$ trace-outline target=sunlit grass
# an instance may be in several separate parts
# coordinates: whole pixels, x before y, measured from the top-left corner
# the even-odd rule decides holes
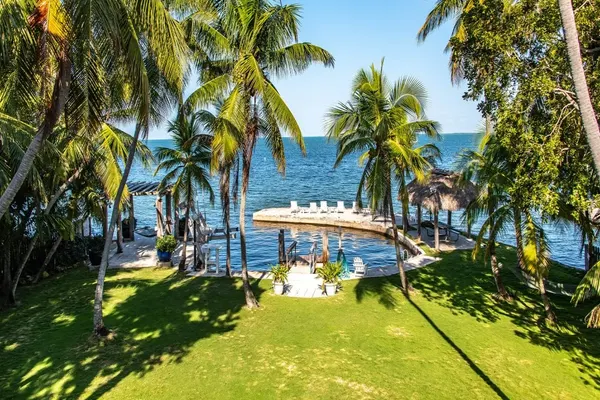
[[[580,399],[597,397],[600,381],[599,332],[585,328],[582,321],[589,306],[573,309],[568,298],[552,297],[561,323],[555,329],[543,325],[543,311],[537,293],[522,287],[509,271],[503,270],[504,280],[518,300],[509,304],[495,302],[492,297],[494,286],[486,266],[472,262],[468,252],[454,252],[430,267],[408,273],[417,293],[407,300],[399,292],[395,278],[378,278],[346,282],[341,293],[330,299],[295,299],[272,295],[268,281],[254,283],[262,308],[255,312],[242,308],[243,298],[239,280],[179,278],[170,271],[158,269],[110,272],[106,288],[106,323],[117,332],[113,340],[99,344],[90,337],[95,274],[82,270],[69,272],[22,292],[22,307],[0,314],[0,388],[1,398],[191,398],[349,398],[539,398]],[[500,260],[507,265],[515,260],[512,249],[500,248]],[[571,271],[557,271],[557,276]]]

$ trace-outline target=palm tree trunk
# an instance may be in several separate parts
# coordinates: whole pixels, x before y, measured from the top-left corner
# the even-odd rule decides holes
[[[439,211],[435,209],[434,214],[434,246],[436,251],[440,251],[440,247],[439,228]]]
[[[103,293],[106,273],[108,266],[108,260],[110,248],[119,211],[119,206],[114,206],[112,211],[111,222],[109,225],[107,234],[105,240],[101,263],[99,269],[95,295],[93,317],[94,333],[99,336],[106,336],[111,332],[104,326],[103,317]],[[117,192],[114,201],[115,205],[120,205],[126,182],[132,166],[139,137],[141,130],[141,125],[137,123],[136,129],[128,150],[129,151],[125,166]]]
[[[574,12],[571,0],[558,0],[559,6],[567,47],[567,51],[574,83],[577,100],[588,142],[593,158],[596,170],[600,172],[600,130],[592,104],[587,84],[581,56],[581,52]]]
[[[116,226],[117,232],[117,249],[116,253],[119,254],[123,253],[123,242],[122,221],[122,215],[120,211],[119,212],[117,218],[117,222]]]
[[[220,186],[221,202],[223,217],[223,221],[225,225],[226,245],[226,276],[231,278],[231,249],[230,226],[230,166],[226,166],[221,169]]]
[[[411,288],[408,282],[404,268],[404,264],[401,255],[401,249],[399,240],[399,236],[394,210],[391,192],[391,182],[388,188],[388,196],[390,214],[392,226],[396,256],[396,261],[401,281],[402,290],[405,295],[409,297],[409,292]]]
[[[553,311],[550,301],[546,292],[545,287],[544,279],[542,277],[538,277],[538,284],[539,289],[543,302],[547,321],[553,324],[557,322],[556,316]]]
[[[247,263],[246,236],[245,225],[245,218],[246,202],[248,189],[252,155],[254,144],[256,139],[255,134],[258,127],[254,126],[250,128],[251,131],[244,145],[242,175],[242,187],[240,201],[240,207],[239,211],[241,262],[243,288],[247,307],[252,309],[259,307],[259,304],[255,297],[249,282]]]
[[[41,267],[37,273],[33,281],[34,285],[35,284],[41,279],[43,273],[48,265],[52,259],[63,239],[62,236],[59,235],[57,239],[55,241],[48,254],[47,254]]]
[[[192,188],[188,187],[187,196],[187,203],[186,210],[184,216],[184,227],[185,225],[184,231],[182,247],[178,269],[180,273],[184,272],[187,259],[187,248],[188,234],[189,230],[188,228],[190,215],[190,211],[192,204],[192,198],[191,189]]]
[[[522,226],[521,211],[515,206],[513,210],[514,218],[515,233],[517,252],[517,268],[520,273],[524,270],[524,262],[523,245]]]
[[[500,273],[499,265],[497,259],[495,238],[488,240],[489,251],[491,263],[492,272],[497,289],[498,295],[501,299],[506,300],[510,300],[511,298],[504,285]]]
[[[45,114],[44,120],[22,158],[21,162],[16,172],[8,186],[0,198],[0,218],[4,216],[28,175],[33,165],[35,159],[41,148],[43,143],[52,132],[64,108],[68,93],[71,75],[71,63],[63,52],[61,59],[54,86],[51,103]]]

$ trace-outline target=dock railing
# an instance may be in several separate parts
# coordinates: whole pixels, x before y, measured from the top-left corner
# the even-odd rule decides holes
[[[285,258],[286,266],[291,267],[293,262],[293,264],[295,264],[297,259],[297,241],[293,241],[288,247],[285,252]],[[290,258],[292,252],[294,253],[292,258],[291,256]]]

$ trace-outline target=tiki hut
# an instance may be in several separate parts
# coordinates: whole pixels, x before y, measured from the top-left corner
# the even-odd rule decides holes
[[[460,182],[460,175],[452,171],[438,169],[434,169],[425,182],[421,183],[414,180],[407,185],[407,189],[410,203],[417,206],[417,211],[418,237],[421,238],[421,227],[422,207],[426,208],[434,215],[434,227],[435,249],[439,251],[439,211],[446,210],[448,214],[446,233],[448,239],[451,226],[451,212],[466,208],[471,201],[475,199],[477,192],[475,185],[471,182]]]

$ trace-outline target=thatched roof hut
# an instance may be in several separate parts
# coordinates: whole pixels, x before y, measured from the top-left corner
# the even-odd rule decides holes
[[[407,189],[410,203],[414,205],[419,205],[433,212],[443,210],[454,211],[466,208],[469,203],[477,197],[477,190],[475,186],[472,182],[459,182],[460,175],[454,172],[440,169],[434,169],[427,180],[421,184],[414,180],[407,185]]]

